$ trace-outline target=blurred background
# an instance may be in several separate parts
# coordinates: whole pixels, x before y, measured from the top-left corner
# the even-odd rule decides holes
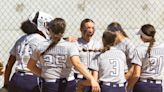
[[[67,29],[64,36],[66,37],[68,36],[72,36],[79,37],[80,33],[79,29],[81,21],[85,18],[91,18],[95,23],[96,32],[93,38],[97,40],[101,40],[102,32],[106,29],[107,25],[114,21],[119,22],[122,26],[125,31],[128,35],[131,40],[137,45],[140,41],[139,36],[136,35],[137,32],[143,24],[147,24],[148,23],[153,24],[157,31],[156,37],[157,41],[161,42],[162,44],[164,41],[164,7],[164,1],[162,0],[0,0],[0,53],[0,57],[3,62],[4,66],[6,64],[9,56],[9,52],[12,47],[17,39],[21,36],[23,35],[23,34],[20,29],[20,24],[25,20],[26,20],[31,13],[37,11],[43,11],[48,13],[54,16],[54,18],[56,17],[60,17],[65,19],[67,23]],[[0,82],[0,87],[2,86],[3,80],[3,76],[0,76],[1,77]]]

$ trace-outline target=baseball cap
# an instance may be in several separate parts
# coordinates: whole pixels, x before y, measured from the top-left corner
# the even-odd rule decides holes
[[[29,16],[28,20],[29,18],[30,22],[37,26],[38,30],[42,32],[46,37],[48,40],[49,38],[48,34],[49,34],[47,27],[47,23],[51,21],[52,19],[53,21],[53,17],[51,15],[41,11],[36,11],[38,12],[34,12]],[[35,18],[37,13],[38,13],[37,22],[37,24],[33,22],[34,18]]]
[[[151,39],[152,37],[153,36],[149,36],[144,33],[143,32],[141,29],[137,32],[137,35],[141,35],[143,38],[147,39]]]

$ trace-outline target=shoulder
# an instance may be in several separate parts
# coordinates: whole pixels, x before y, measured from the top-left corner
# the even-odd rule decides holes
[[[44,40],[45,38],[39,34],[37,33],[29,35],[29,39],[30,38],[34,40],[36,39],[39,40]]]
[[[38,45],[40,43],[47,41],[47,39],[46,39],[42,36],[39,34],[36,33],[34,34],[29,35],[28,39],[30,44],[33,44]]]
[[[113,52],[120,53],[118,54],[123,54],[125,53],[121,50],[115,47],[111,47],[110,51]]]
[[[115,47],[110,47],[112,48],[108,51],[110,51],[110,55],[113,56],[115,56],[121,58],[125,58],[126,57],[125,53],[121,50]]]
[[[125,38],[121,43],[127,45],[131,45],[135,46],[135,45],[129,38]]]
[[[70,42],[66,40],[62,39],[57,43],[57,46],[60,46],[69,47],[76,44],[76,42]]]
[[[65,41],[66,46],[71,47],[76,47],[77,45],[76,44],[78,43],[74,42],[71,42]]]
[[[150,44],[145,43],[147,44],[144,43],[142,44],[141,44],[137,46],[136,45],[135,52],[134,51],[135,55],[139,56],[140,57],[144,57],[148,48],[148,45]]]
[[[99,56],[100,59],[105,59],[110,58],[117,59],[126,60],[126,56],[125,56],[124,52],[117,48],[113,47],[111,47],[110,50],[105,51],[104,53],[100,54],[100,58]]]
[[[164,43],[160,43],[156,42],[154,45],[154,47],[157,47],[162,48],[160,47],[164,48]]]
[[[22,43],[27,39],[28,35],[24,35],[22,36],[16,41],[15,45],[18,45]]]
[[[28,35],[24,35],[22,36],[19,38],[18,37],[17,43],[19,41],[23,41],[25,38],[26,40]]]
[[[104,53],[110,55],[108,56],[113,55],[111,56],[117,55],[115,56],[121,55],[125,55],[123,51],[115,47],[111,47],[110,50],[109,50]]]
[[[136,46],[136,50],[140,50],[147,49],[149,45],[149,43],[142,43]]]
[[[43,42],[36,44],[31,45],[34,46],[36,47],[34,47],[36,51],[42,52],[46,50],[51,43],[50,39],[49,41],[41,41]]]
[[[98,48],[102,48],[103,46],[103,45],[102,41],[93,40],[94,44],[95,47]]]
[[[76,43],[80,44],[85,42],[84,41],[82,38],[81,38],[77,38]]]

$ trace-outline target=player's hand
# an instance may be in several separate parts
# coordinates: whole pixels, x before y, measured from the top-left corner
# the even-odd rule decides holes
[[[72,36],[69,36],[67,39],[67,41],[72,42],[74,42],[78,39]]]
[[[92,81],[91,79],[91,82],[92,92],[101,92],[100,87],[98,82],[93,79]]]

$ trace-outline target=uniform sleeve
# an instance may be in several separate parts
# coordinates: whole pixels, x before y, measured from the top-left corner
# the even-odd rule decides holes
[[[68,53],[70,57],[75,56],[79,56],[79,52],[78,48],[75,43],[70,43],[68,51]]]
[[[128,72],[128,67],[126,59],[126,55],[123,59],[124,63],[124,71],[127,72]]]
[[[17,42],[16,42],[10,51],[10,55],[16,56],[16,52]]]
[[[25,36],[21,36],[16,42],[10,51],[10,55],[16,56],[16,55],[22,51],[22,44],[24,44],[25,39],[27,35],[23,35]]]
[[[132,59],[134,54],[135,45],[128,39],[127,39],[124,44],[126,44],[126,48],[125,46],[126,50],[125,53],[127,54],[128,58],[128,59]]]
[[[134,55],[134,51],[135,47],[133,43],[131,42],[130,41],[128,46],[127,47],[127,52],[128,50],[127,54],[128,52],[128,58],[131,59],[132,59]]]
[[[142,66],[142,63],[139,51],[136,49],[135,49],[134,53],[134,57],[133,57],[131,62],[134,64],[138,64],[138,65]]]
[[[92,61],[89,65],[88,68],[92,70],[98,71],[99,69],[98,65],[99,66],[98,64],[99,60],[99,54],[96,54]]]

